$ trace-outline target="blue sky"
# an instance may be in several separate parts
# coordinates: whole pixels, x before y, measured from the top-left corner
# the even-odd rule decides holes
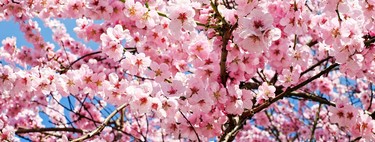
[[[7,37],[11,37],[13,36],[17,38],[17,47],[19,47],[23,45],[29,47],[33,47],[31,46],[33,45],[26,41],[24,37],[24,33],[20,31],[20,27],[18,23],[13,21],[0,21],[0,40],[2,40],[6,38]],[[73,30],[76,25],[75,19],[58,19],[63,23],[64,23],[70,36],[80,42],[84,43],[90,47],[94,48],[98,48],[99,44],[91,41],[90,42],[86,42],[82,39],[78,38],[74,31]],[[57,44],[53,41],[52,36],[52,30],[47,27],[43,24],[45,23],[39,19],[36,18],[32,20],[39,22],[38,23],[39,28],[41,28],[41,33],[44,38],[45,41],[48,42],[53,43],[57,48]],[[98,23],[102,21],[100,21],[95,21],[95,23]]]

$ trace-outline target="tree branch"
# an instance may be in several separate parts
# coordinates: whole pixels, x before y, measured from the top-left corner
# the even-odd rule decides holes
[[[336,106],[336,104],[322,97],[307,93],[299,93],[293,92],[289,94],[286,97],[294,96],[299,97],[310,100],[324,104],[332,106]]]
[[[202,142],[201,141],[198,134],[195,129],[191,123],[187,118],[181,111],[180,109],[179,111],[184,118],[188,123],[190,126],[190,128],[191,126],[197,138],[198,142]]]
[[[267,111],[264,112],[268,119],[268,121],[269,121],[271,126],[270,127],[270,133],[275,136],[276,140],[279,142],[281,142],[281,139],[279,137],[280,133],[276,126],[273,125],[271,117],[271,114],[267,113]]]
[[[367,109],[368,112],[372,107],[372,103],[373,99],[374,95],[373,97],[374,93],[373,95],[372,83],[370,83],[370,86],[369,84],[371,93],[370,99],[370,103]]]
[[[336,106],[336,104],[320,96],[317,96],[312,94],[300,92],[290,92],[290,93],[285,95],[285,97],[298,97],[309,100],[332,106]],[[239,87],[241,88],[239,89],[248,89],[246,90],[258,89],[259,85],[255,83],[249,82],[241,82]],[[275,86],[276,90],[275,93],[278,94],[282,93],[283,87],[281,86]]]
[[[97,54],[102,53],[102,51],[95,51],[97,52],[93,52],[85,55],[77,59],[71,63],[70,64],[67,68],[64,68],[64,69],[60,71],[60,73],[64,73],[68,71],[70,69],[71,69],[72,66],[77,62],[85,58],[86,57]]]
[[[14,132],[17,134],[31,133],[35,133],[46,132],[53,131],[58,132],[56,131],[62,132],[60,131],[70,132],[79,133],[83,133],[83,130],[74,128],[35,128],[27,129],[23,128],[19,128]]]
[[[333,57],[329,56],[326,58],[321,60],[310,67],[304,71],[300,74],[300,77],[307,73],[308,72],[312,70],[316,67],[320,65],[324,62],[327,61]]]
[[[14,0],[11,0],[11,2],[16,4],[20,4],[21,3]]]
[[[366,47],[368,47],[373,43],[375,42],[375,37],[371,37],[371,38],[365,40],[364,43]]]
[[[314,40],[310,41],[308,44],[307,42],[307,46],[311,47],[317,44],[319,42],[317,40]]]
[[[310,142],[313,142],[314,138],[314,134],[318,123],[320,110],[321,110],[321,104],[319,104],[318,111],[316,112],[316,116],[314,121],[313,126],[311,131]]]
[[[128,104],[124,104],[120,106],[110,114],[98,128],[93,131],[82,136],[78,138],[73,140],[72,142],[80,142],[86,139],[93,137],[93,136],[98,134],[107,126],[109,122],[112,118],[113,117],[120,111],[127,106],[128,106]]]
[[[225,141],[225,142],[229,141],[233,141],[236,135],[243,126],[244,125],[246,120],[250,118],[255,114],[265,109],[275,102],[283,98],[292,92],[297,90],[316,79],[325,74],[329,72],[339,65],[340,64],[335,63],[333,64],[324,70],[314,76],[295,86],[291,88],[288,87],[285,91],[279,94],[274,98],[269,100],[262,104],[253,108],[254,109],[249,110],[245,110],[242,115],[241,115],[237,124],[232,124],[232,126],[228,126],[225,130],[220,139],[220,141]]]

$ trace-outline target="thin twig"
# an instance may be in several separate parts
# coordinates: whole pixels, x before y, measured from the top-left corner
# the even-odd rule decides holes
[[[370,83],[370,89],[371,93],[370,100],[369,108],[368,106],[367,110],[368,112],[371,108],[372,107],[373,95],[372,83]]]
[[[147,141],[147,138],[149,130],[149,122],[148,122],[146,113],[143,115],[145,116],[146,124],[146,128],[145,141]]]
[[[314,12],[313,11],[309,5],[307,4],[307,0],[305,1],[305,5],[309,10],[310,12]]]
[[[336,106],[336,104],[320,96],[315,95],[307,93],[297,93],[293,92],[288,95],[286,96],[294,96],[299,97],[310,100],[321,103],[322,104],[324,104],[332,106]]]
[[[24,136],[15,134],[17,135],[17,136],[29,142],[32,142],[32,140]]]
[[[97,54],[102,53],[102,51],[95,51],[97,52],[93,52],[85,55],[77,59],[70,64],[68,68],[69,69],[77,62],[81,60],[86,57]]]
[[[68,59],[69,64],[71,64],[69,57],[69,56],[65,47],[62,41],[61,40],[62,46],[66,55],[67,61]]]
[[[275,137],[278,142],[281,142],[281,139],[279,137],[280,134],[278,133],[280,133],[278,129],[276,129],[278,128],[274,126],[272,122],[271,116],[269,115],[272,115],[266,112],[268,111],[264,111],[264,112],[268,119],[270,123],[271,127],[270,132],[271,130],[271,132]],[[273,131],[274,129],[276,132],[276,133]]]
[[[70,96],[66,97],[68,98],[69,106],[72,111],[73,109],[73,105],[71,101]]]
[[[103,52],[101,51],[95,51],[97,52],[93,52],[85,55],[77,59],[71,63],[70,63],[68,67],[63,69],[64,70],[60,71],[60,73],[64,73],[68,71],[70,69],[71,69],[72,66],[77,62],[85,58],[86,57],[101,53]]]
[[[16,4],[20,4],[21,3],[13,0],[11,0],[11,2]]]
[[[193,130],[197,138],[198,142],[202,142],[201,141],[198,134],[195,129],[191,123],[187,118],[181,111],[180,109],[179,111],[184,118]]]
[[[82,133],[83,133],[83,130],[74,128],[33,128],[29,129],[23,128],[18,128],[15,132],[16,134],[33,133],[48,132],[52,131],[53,132],[59,132],[63,131],[67,132]]]
[[[371,44],[375,42],[375,37],[372,37],[368,39],[365,39],[364,43],[366,47],[369,47]]]
[[[353,140],[349,142],[355,142],[359,141],[362,137],[358,137]]]
[[[225,142],[229,141],[233,141],[236,135],[241,128],[242,130],[243,125],[244,125],[246,120],[250,118],[255,114],[265,109],[275,102],[283,98],[290,93],[297,90],[316,79],[329,72],[339,65],[340,64],[335,63],[333,64],[324,70],[312,77],[297,85],[292,88],[288,88],[283,92],[279,94],[274,98],[260,105],[253,108],[254,109],[244,111],[240,117],[240,119],[238,123],[237,124],[233,124],[234,126],[227,127],[227,128],[224,132],[220,138],[220,141],[225,141]]]
[[[120,106],[115,110],[108,116],[107,117],[99,127],[93,131],[82,136],[78,138],[73,140],[72,142],[77,142],[82,141],[89,138],[93,137],[93,136],[98,134],[107,126],[109,122],[112,118],[114,116],[120,111],[124,108],[128,106],[128,104],[124,104]]]
[[[310,142],[313,142],[314,138],[314,134],[318,123],[319,117],[320,119],[319,114],[321,109],[321,105],[319,102],[318,112],[317,110],[315,118],[312,129],[311,131]]]
[[[146,142],[147,140],[145,135],[143,135],[142,130],[142,128],[139,122],[139,121],[136,116],[134,118],[136,121],[140,131],[138,133],[143,137]]]
[[[300,74],[300,77],[307,73],[308,72],[312,70],[316,67],[320,65],[324,62],[327,61],[333,57],[330,56],[326,57],[327,58],[321,60],[307,69]]]
[[[314,95],[309,93],[299,92],[291,92],[284,97],[291,97],[295,99],[299,99],[301,98],[313,101],[332,106],[336,106],[336,104],[320,96]],[[258,89],[259,85],[259,84],[254,83],[250,82],[240,82],[239,88],[242,89],[252,90],[253,89]],[[275,86],[276,90],[275,93],[278,94],[282,93],[283,87],[281,86]]]
[[[297,49],[296,48],[297,42],[297,35],[296,33],[294,37],[293,50]]]
[[[336,10],[335,11],[338,17],[339,24],[341,25],[342,20],[338,9],[339,3],[339,1],[336,6]]]

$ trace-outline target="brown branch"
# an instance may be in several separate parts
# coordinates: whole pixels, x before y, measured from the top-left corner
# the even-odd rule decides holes
[[[336,106],[336,104],[322,97],[307,93],[297,93],[293,92],[289,94],[288,93],[287,97],[292,96],[300,97],[306,99],[310,100],[324,104],[332,106]]]
[[[79,133],[83,133],[83,130],[74,128],[33,128],[29,129],[23,128],[18,128],[15,132],[15,134],[33,133],[37,133],[48,132],[52,131],[57,132],[63,132],[61,131],[70,132]]]
[[[342,20],[340,14],[339,9],[338,11],[339,1],[336,6],[336,10],[335,11],[338,17],[338,21],[341,26],[341,24]]]
[[[278,77],[278,73],[275,73],[273,77],[270,79],[270,83],[274,85],[277,81]]]
[[[97,52],[93,52],[85,55],[77,59],[70,64],[68,68],[69,69],[77,62],[81,60],[86,57],[97,54],[102,53],[102,51],[95,51]]]
[[[229,31],[229,29],[227,29],[224,27],[225,28],[223,37],[222,42],[223,40],[221,52],[220,67],[220,74],[221,84],[222,82],[223,86],[226,86],[226,83],[229,76],[227,72],[226,65],[227,58],[228,52],[226,48],[227,44],[228,44],[229,38],[231,34]]]
[[[370,104],[368,108],[367,109],[368,112],[372,107],[372,103],[373,99],[374,95],[373,97],[374,93],[373,95],[372,83],[370,83],[370,89],[371,93],[370,100]]]
[[[271,126],[270,127],[270,134],[271,132],[273,136],[274,135],[277,141],[280,142],[281,142],[281,141],[280,137],[279,139],[280,133],[276,126],[274,125],[270,115],[272,115],[266,112],[268,111],[266,111],[264,112],[268,119],[268,121],[269,121]],[[277,132],[274,132],[275,131]]]
[[[375,119],[375,111],[371,113],[370,115],[374,121]]]
[[[371,44],[375,42],[375,37],[372,37],[368,39],[365,39],[364,43],[366,47],[369,47]]]
[[[311,47],[317,44],[319,42],[317,40],[314,40],[310,41],[308,44],[307,42],[307,46]]]
[[[212,0],[210,2],[210,6],[211,6],[215,13],[215,17],[216,17],[221,20],[222,26],[220,29],[217,29],[217,32],[219,32],[221,37],[222,37],[222,42],[220,65],[220,76],[221,82],[225,88],[227,80],[229,76],[227,72],[226,65],[227,58],[228,52],[226,48],[227,45],[232,35],[233,30],[237,28],[238,24],[239,23],[237,23],[233,25],[228,24],[228,23],[220,14],[220,13],[217,8],[217,3],[212,2]]]
[[[318,123],[319,118],[319,114],[321,110],[321,104],[319,104],[318,111],[316,113],[316,117],[314,121],[313,126],[311,131],[310,142],[313,142],[314,138],[314,134]]]
[[[144,139],[146,142],[147,139],[145,135],[143,134],[142,129],[142,128],[137,117],[135,115],[134,119],[135,119],[137,124],[139,128],[139,132],[137,131]]]
[[[82,56],[71,63],[69,65],[66,69],[64,66],[64,69],[60,71],[60,73],[64,73],[68,71],[70,69],[71,69],[72,66],[77,62],[85,58],[86,57],[101,53],[103,52],[101,51],[95,51],[97,52],[93,52]]]
[[[16,4],[20,4],[21,3],[13,0],[11,0],[11,2]]]
[[[287,97],[294,97],[292,96],[298,97],[309,100],[332,106],[336,106],[336,104],[322,97],[307,93],[299,92],[291,92],[288,94],[284,96]],[[249,82],[241,82],[239,87],[241,88],[239,89],[248,89],[246,90],[258,89],[259,85],[255,83]],[[282,93],[283,87],[281,86],[275,86],[276,90],[276,92],[274,93],[278,94]]]
[[[313,11],[309,5],[308,6],[307,2],[305,2],[305,6],[309,9],[310,12],[314,12]]]
[[[297,35],[296,33],[294,37],[293,50],[295,50],[297,43]]]
[[[191,126],[196,136],[198,141],[201,142],[201,141],[198,134],[195,129],[191,123],[187,118],[181,111],[180,109],[179,111],[184,118],[188,123],[190,126],[190,128]]]
[[[359,141],[362,137],[358,137],[353,140],[349,142],[355,142]]]
[[[312,70],[316,67],[320,65],[324,62],[327,61],[333,57],[329,56],[327,57],[326,58],[321,60],[310,67],[304,71],[300,74],[300,77],[307,73],[308,72]]]
[[[128,106],[128,104],[124,104],[120,106],[115,110],[108,116],[107,117],[99,127],[93,131],[82,136],[78,138],[73,140],[72,142],[80,142],[86,139],[93,137],[95,135],[100,134],[100,133],[108,124],[112,118],[113,117],[120,111],[127,106]]]
[[[238,123],[234,124],[232,124],[226,128],[224,132],[220,138],[220,141],[225,141],[225,142],[229,141],[233,141],[236,135],[243,126],[244,125],[246,120],[250,118],[255,114],[265,109],[275,102],[283,98],[292,92],[297,90],[304,86],[323,75],[329,72],[339,65],[340,64],[335,63],[333,64],[324,70],[314,76],[295,86],[291,88],[288,87],[285,91],[279,94],[274,98],[269,100],[262,104],[253,108],[254,109],[249,110],[245,110],[241,116],[240,117]]]
[[[258,89],[259,85],[259,84],[251,82],[240,82],[239,87],[241,89],[248,89],[246,90]]]

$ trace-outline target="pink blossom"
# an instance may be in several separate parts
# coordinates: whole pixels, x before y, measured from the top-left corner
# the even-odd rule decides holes
[[[257,95],[258,100],[262,99],[267,100],[271,98],[274,98],[275,97],[275,93],[276,89],[274,86],[270,85],[267,84],[269,83],[263,82],[261,86],[259,86],[258,91],[259,91]]]
[[[159,65],[159,64],[153,62],[152,61],[150,66],[151,70],[150,72],[149,70],[149,75],[152,79],[153,78],[155,77],[155,81],[160,81],[160,82],[164,81],[164,80],[169,78],[171,75],[170,71],[169,70],[169,66],[167,64],[163,63]]]
[[[233,141],[375,141],[373,113],[375,105],[373,83],[375,79],[375,27],[374,22],[375,0],[355,1],[333,0],[318,1],[308,0],[280,1],[241,0],[223,1],[191,0],[90,0],[84,1],[72,0],[68,1],[54,0],[2,0],[0,4],[0,20],[6,24],[17,24],[29,46],[19,45],[24,43],[16,34],[2,39],[0,50],[0,122],[0,141],[18,141],[23,138],[32,141],[73,141],[77,139],[96,141],[219,141],[227,138]],[[73,29],[78,38],[70,33],[71,27],[64,19],[76,19],[76,25]],[[45,32],[52,31],[51,38],[45,37]],[[3,27],[0,31],[16,31]]]
[[[184,91],[185,91],[183,86],[182,82],[177,80],[173,80],[172,83],[167,83],[163,82],[161,86],[162,90],[164,95],[172,97],[175,96],[177,97],[182,96]]]
[[[5,50],[6,51],[10,54],[12,55],[17,51],[16,42],[16,38],[14,37],[10,38],[7,38],[2,41],[3,47]]]
[[[188,4],[187,2],[189,1],[185,0],[182,0],[178,3],[174,4],[168,8],[168,12],[171,14],[168,16],[171,20],[170,25],[169,24],[172,33],[175,34],[179,35],[182,29],[186,31],[193,31],[193,30],[196,26],[196,24],[193,19],[195,12],[191,7],[187,7],[184,5]]]

